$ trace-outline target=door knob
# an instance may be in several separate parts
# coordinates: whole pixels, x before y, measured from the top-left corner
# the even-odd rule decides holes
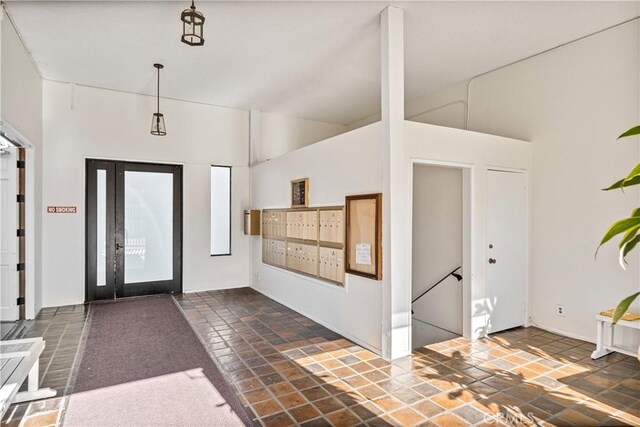
[[[494,264],[496,263],[496,259],[492,258],[489,258],[489,264]]]

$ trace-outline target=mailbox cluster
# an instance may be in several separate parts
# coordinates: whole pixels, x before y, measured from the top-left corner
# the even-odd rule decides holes
[[[311,275],[317,275],[318,269],[318,250],[317,246],[306,244],[290,242],[287,242],[287,266],[289,269]]]
[[[286,234],[288,238],[307,240],[318,240],[318,213],[316,209],[312,211],[290,211],[286,213]]]
[[[343,250],[339,249],[324,247],[319,247],[319,277],[335,282],[339,282],[342,283],[344,275],[344,261]]]
[[[342,285],[344,281],[344,212],[343,207],[322,207],[324,208],[284,209],[266,210],[262,211],[263,251],[262,259],[264,263],[318,278],[323,280]]]
[[[286,241],[267,239],[263,239],[263,261],[269,264],[279,266],[286,266],[286,257],[287,253],[286,248]]]
[[[338,210],[319,210],[319,240],[322,242],[331,242],[340,244],[344,244],[344,237],[345,233],[344,228],[344,220],[343,209]]]
[[[286,211],[266,210],[262,214],[262,230],[264,236],[286,236]]]

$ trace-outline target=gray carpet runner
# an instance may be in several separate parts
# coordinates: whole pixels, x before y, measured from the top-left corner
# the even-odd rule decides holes
[[[171,296],[161,295],[93,305],[88,337],[77,379],[63,422],[67,426],[228,426],[251,425],[240,403],[173,300]]]

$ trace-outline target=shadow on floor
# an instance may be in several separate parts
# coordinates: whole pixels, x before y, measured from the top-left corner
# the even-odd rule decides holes
[[[255,422],[264,425],[413,425],[536,424],[545,420],[548,425],[633,425],[639,423],[640,364],[632,358],[615,354],[594,362],[589,357],[594,345],[552,334],[534,328],[518,329],[473,342],[460,338],[418,349],[409,357],[389,363],[372,353],[251,289],[235,289],[178,296],[178,301],[205,344],[239,394],[248,412]]]

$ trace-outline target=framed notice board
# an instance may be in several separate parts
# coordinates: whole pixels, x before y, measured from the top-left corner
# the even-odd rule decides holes
[[[363,195],[347,196],[345,200],[346,212],[346,246],[345,251],[346,255],[345,272],[381,281],[382,275],[382,197],[380,193]]]
[[[309,178],[304,178],[291,181],[291,208],[304,208],[308,207],[309,203]]]

